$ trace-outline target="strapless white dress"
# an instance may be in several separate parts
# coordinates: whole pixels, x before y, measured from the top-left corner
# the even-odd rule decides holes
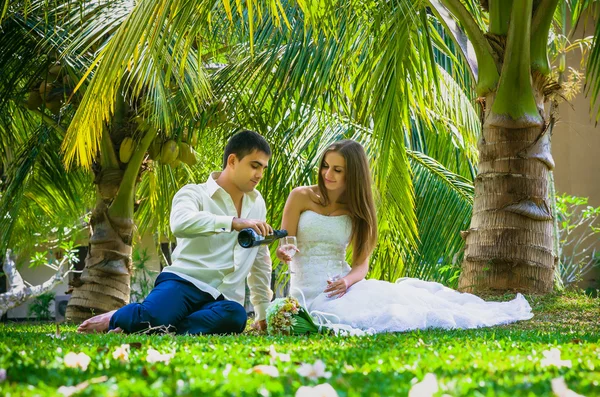
[[[344,261],[351,234],[351,220],[349,216],[325,216],[312,211],[305,211],[300,216],[297,232],[298,253],[294,256],[291,266],[290,294],[294,297],[316,317],[317,321],[337,331],[341,330],[354,334],[392,332],[431,328],[462,329],[493,326],[532,318],[533,314],[530,305],[520,293],[510,302],[487,302],[472,294],[455,291],[438,283],[409,278],[400,279],[395,283],[371,279],[358,282],[351,286],[342,298],[328,298],[323,291],[326,287],[328,276],[340,273],[340,260],[343,276],[350,271],[350,266]]]

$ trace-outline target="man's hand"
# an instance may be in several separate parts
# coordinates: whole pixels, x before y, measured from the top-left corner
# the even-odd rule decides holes
[[[240,231],[247,228],[251,228],[257,233],[263,236],[265,236],[273,234],[273,229],[270,225],[263,221],[251,219],[237,218],[233,218],[232,225],[232,229],[237,230],[235,231]]]
[[[267,325],[266,320],[255,321],[251,326],[251,328],[257,331],[264,331],[267,329]]]

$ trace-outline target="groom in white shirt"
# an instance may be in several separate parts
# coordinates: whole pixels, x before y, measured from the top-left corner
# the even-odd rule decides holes
[[[261,235],[272,234],[272,227],[266,223],[266,207],[263,198],[255,188],[261,179],[271,157],[270,147],[263,137],[253,131],[241,131],[230,139],[225,149],[222,172],[215,172],[210,175],[206,183],[186,185],[174,195],[170,220],[171,230],[177,238],[177,246],[172,255],[173,264],[165,268],[156,280],[154,288],[142,303],[132,303],[118,310],[96,316],[82,323],[78,328],[78,332],[138,332],[149,328],[164,327],[179,334],[216,334],[239,333],[244,330],[247,320],[244,304],[246,278],[250,291],[250,298],[256,312],[256,321],[252,326],[257,329],[266,329],[266,309],[272,297],[270,286],[272,266],[268,249],[264,246],[247,249],[237,245],[237,233],[244,228],[252,228]]]

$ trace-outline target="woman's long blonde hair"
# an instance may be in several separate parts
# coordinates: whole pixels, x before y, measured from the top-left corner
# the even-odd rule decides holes
[[[346,164],[345,171],[346,189],[341,199],[348,207],[352,221],[352,235],[353,261],[367,258],[375,248],[377,241],[377,219],[372,190],[371,176],[367,156],[361,144],[352,140],[343,140],[334,143],[326,149],[321,158],[318,176],[318,186],[321,197],[321,204],[325,206],[331,204],[327,193],[321,171],[324,165],[325,156],[331,152],[336,152],[344,157]]]

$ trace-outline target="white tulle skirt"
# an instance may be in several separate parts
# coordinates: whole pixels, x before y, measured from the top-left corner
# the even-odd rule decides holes
[[[317,296],[309,305],[309,310],[320,323],[339,332],[356,335],[389,332],[399,332],[418,329],[436,328],[449,329],[466,329],[506,324],[522,320],[532,319],[533,315],[530,305],[521,294],[517,294],[516,298],[507,302],[487,302],[474,295],[453,290],[438,283],[406,278],[394,283],[377,280],[363,280],[353,285],[342,298],[328,298],[324,293]]]

